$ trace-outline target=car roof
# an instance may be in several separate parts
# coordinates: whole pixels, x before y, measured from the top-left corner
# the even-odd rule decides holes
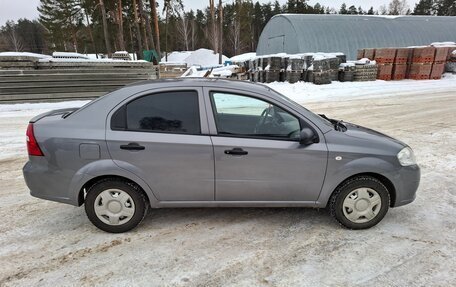
[[[225,88],[241,89],[245,89],[259,91],[267,91],[272,90],[267,86],[262,84],[245,81],[234,79],[211,78],[197,77],[185,77],[181,78],[163,79],[149,80],[136,82],[126,86],[127,87],[140,87],[145,89],[149,89],[165,87],[171,86],[174,87],[179,87],[200,86],[204,87],[215,86]]]

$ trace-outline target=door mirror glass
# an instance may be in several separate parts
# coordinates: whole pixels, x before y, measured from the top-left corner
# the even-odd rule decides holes
[[[300,144],[307,145],[309,145],[315,143],[316,136],[314,132],[309,128],[305,128],[301,130],[300,135]]]

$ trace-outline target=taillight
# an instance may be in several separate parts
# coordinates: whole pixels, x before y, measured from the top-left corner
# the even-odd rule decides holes
[[[26,133],[26,138],[28,154],[32,156],[44,156],[38,144],[34,135],[33,127],[33,123],[29,123]]]

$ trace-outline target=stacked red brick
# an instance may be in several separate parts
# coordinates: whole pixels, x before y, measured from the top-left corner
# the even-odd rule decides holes
[[[417,79],[440,79],[445,69],[445,63],[450,56],[452,49],[447,47],[439,47],[425,46],[427,47],[403,48],[388,48],[366,49],[359,50],[358,52],[357,59],[366,58],[375,60],[378,65],[378,70],[377,79],[388,80]]]
[[[412,49],[412,55],[410,65],[408,78],[418,80],[429,79],[432,70],[432,66],[434,62],[435,57],[435,53],[436,47],[417,47]]]
[[[396,55],[394,63],[393,70],[392,79],[395,80],[402,80],[406,78],[407,74],[407,64],[409,57],[409,53],[410,49],[408,48],[398,48],[396,52]]]
[[[378,64],[378,68],[377,79],[386,80],[390,80],[392,79],[393,69],[393,65],[395,61],[395,58],[397,49],[395,48],[380,48],[375,50],[375,56],[373,57],[377,64]]]
[[[436,49],[434,61],[430,75],[430,79],[440,79],[445,70],[445,62],[447,61],[450,54],[449,52],[450,48],[448,47],[436,47]]]

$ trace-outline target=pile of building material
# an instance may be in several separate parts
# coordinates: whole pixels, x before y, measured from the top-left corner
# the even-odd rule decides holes
[[[445,71],[453,73],[456,73],[456,48],[450,55],[450,56],[445,66]]]
[[[239,57],[239,59],[233,58],[231,61],[240,67],[244,72],[242,79],[246,79],[256,82],[263,82],[268,83],[276,81],[286,81],[292,83],[302,81],[311,82],[317,84],[328,84],[339,79],[339,70],[340,64],[346,62],[346,56],[341,53],[309,53],[289,55],[282,53],[265,56]]]
[[[187,70],[188,69],[186,64],[181,64],[175,63],[177,64],[159,64],[160,74],[160,78],[174,78],[181,77]]]
[[[285,81],[291,83],[302,81],[318,84],[329,84],[333,81],[339,81],[343,82],[352,81],[398,80],[407,79],[440,79],[445,70],[451,72],[456,70],[456,52],[452,53],[456,48],[456,43],[442,43],[444,44],[421,47],[395,48],[370,48],[358,50],[358,61],[346,61],[346,56],[341,53],[319,53],[287,54],[283,53],[257,56],[254,52],[236,56],[230,59],[230,63],[234,64],[239,68],[232,72],[230,77],[239,79],[265,83]]]
[[[355,66],[355,67],[353,75],[353,81],[375,81],[377,77],[378,67],[376,63],[376,61],[372,61],[366,58],[364,58],[354,62]]]
[[[338,75],[338,80],[341,82],[349,82],[354,81],[354,77],[356,69],[356,67],[355,63],[342,63],[339,68]]]
[[[308,75],[306,67],[310,67],[310,63],[312,62],[306,62],[305,56],[304,59],[303,59],[299,57],[292,57],[294,56],[290,57],[284,58],[286,65],[286,71],[282,72],[285,76],[283,77],[282,75],[282,79],[286,80],[288,82],[293,83],[297,82],[301,80],[309,81]]]
[[[123,60],[128,61],[132,60],[129,53],[126,51],[116,51],[116,52],[112,54],[112,59],[117,60]]]
[[[358,50],[357,58],[366,58],[375,60],[378,65],[377,79],[386,80],[392,80],[413,79],[417,80],[432,79],[440,79],[445,71],[445,64],[452,61],[452,52],[456,49],[456,45],[449,45],[443,45],[400,48],[371,48]]]
[[[78,58],[53,58],[49,56],[26,53],[0,53],[0,101],[33,101],[61,99],[90,98],[96,97],[134,82],[150,79],[157,79],[159,75],[158,67],[151,63],[143,61],[106,60],[90,60]]]

